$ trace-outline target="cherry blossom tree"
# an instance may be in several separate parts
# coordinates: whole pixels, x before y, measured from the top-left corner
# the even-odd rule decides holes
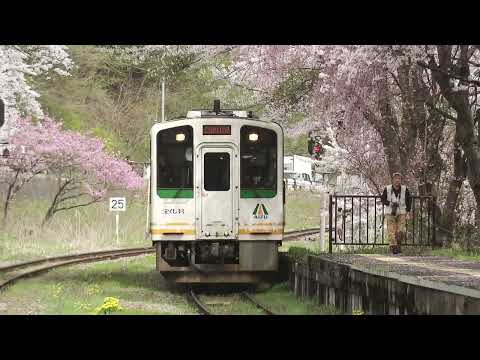
[[[73,65],[65,46],[55,45],[0,45],[0,98],[5,102],[5,124],[0,131],[0,140],[6,138],[15,126],[15,120],[19,115],[42,116],[43,112],[38,101],[39,95],[32,86],[32,79],[43,77],[48,78],[54,76],[67,76]]]
[[[267,109],[275,118],[286,118],[293,110],[306,113],[305,122],[296,126],[306,132],[311,125],[323,130],[330,126],[337,131],[338,144],[345,150],[344,154],[354,173],[363,173],[378,191],[379,185],[388,181],[389,174],[398,171],[406,174],[409,183],[425,193],[431,186],[437,195],[441,195],[445,208],[442,220],[444,229],[450,233],[455,219],[454,209],[466,174],[462,168],[465,158],[469,168],[468,175],[473,193],[480,189],[480,174],[479,151],[475,144],[479,144],[478,120],[479,116],[477,90],[480,72],[479,46],[249,46],[235,49],[236,61],[234,67],[226,75],[234,81],[255,89],[257,95],[267,103]],[[453,138],[445,135],[447,121],[454,121],[460,134],[455,149],[446,156],[442,156],[442,147]],[[447,178],[449,185],[443,188],[444,193],[438,193],[441,178]],[[480,196],[475,194],[479,205]],[[441,175],[450,172],[448,176]]]
[[[3,214],[2,227],[6,225],[9,212],[12,203],[15,199],[16,195],[20,192],[25,185],[36,176],[46,171],[46,164],[41,157],[34,153],[29,149],[20,146],[18,147],[11,147],[4,152],[0,158],[0,184],[6,185],[6,191],[4,195],[4,203],[2,207]]]
[[[11,139],[12,150],[8,158],[2,158],[2,168],[6,168],[10,179],[9,186],[12,190],[7,200],[10,202],[26,182],[30,181],[35,176],[44,171],[58,178],[58,187],[55,195],[44,217],[43,224],[47,223],[57,212],[90,205],[103,199],[108,190],[114,187],[135,190],[142,186],[143,180],[131,167],[128,163],[105,151],[103,142],[99,139],[67,130],[62,129],[62,125],[50,118],[45,118],[41,121],[35,123],[29,118],[20,118],[17,122],[19,130]],[[8,212],[8,205],[3,208]],[[8,213],[4,213],[4,220]]]

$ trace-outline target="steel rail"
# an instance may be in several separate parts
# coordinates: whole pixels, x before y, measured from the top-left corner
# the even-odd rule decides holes
[[[215,315],[209,311],[207,307],[203,304],[199,298],[198,298],[193,289],[190,289],[188,292],[188,296],[191,300],[192,303],[196,306],[198,310],[201,315]]]
[[[133,249],[127,249],[104,251],[97,253],[92,253],[88,256],[85,254],[81,254],[75,258],[72,254],[69,259],[63,260],[51,261],[55,258],[50,258],[48,262],[34,261],[32,266],[47,264],[45,266],[35,267],[34,269],[19,273],[0,282],[0,290],[4,289],[5,287],[14,283],[20,279],[40,274],[59,267],[70,265],[109,260],[113,260],[126,257],[145,255],[154,251],[152,248],[137,248]],[[21,268],[27,267],[26,263],[22,263]],[[13,268],[16,270],[19,268]]]
[[[264,311],[267,315],[277,315],[272,311],[259,302],[252,296],[249,293],[245,292],[241,292],[242,296],[252,303],[257,307]]]
[[[152,247],[141,247],[137,248],[113,249],[94,252],[81,253],[68,255],[64,255],[34,260],[0,267],[0,273],[5,272],[10,272],[14,271],[31,266],[40,265],[51,262],[55,262],[67,260],[71,260],[83,258],[87,258],[93,256],[105,255],[114,254],[118,254],[135,251],[154,252],[155,249]]]

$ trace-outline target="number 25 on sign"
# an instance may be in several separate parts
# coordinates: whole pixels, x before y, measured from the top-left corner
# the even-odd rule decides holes
[[[127,205],[125,197],[112,197],[110,198],[109,199],[109,211],[117,212],[120,211],[126,211],[126,205]]]
[[[126,211],[126,205],[127,205],[125,197],[112,197],[110,198],[109,199],[109,211],[111,212],[115,212],[116,222],[116,242],[118,246],[119,244],[119,212],[122,211]]]

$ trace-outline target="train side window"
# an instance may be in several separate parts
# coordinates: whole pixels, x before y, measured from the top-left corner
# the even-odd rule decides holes
[[[227,153],[215,153],[211,152],[204,155],[204,189],[207,191],[226,191],[230,190],[230,155]]]
[[[194,170],[192,158],[193,140],[193,130],[192,126],[182,126],[162,130],[157,133],[157,194],[162,198],[193,198],[193,188]]]
[[[241,183],[241,198],[272,198],[276,196],[277,192],[277,134],[272,130],[254,126],[245,126],[241,128],[240,132],[241,142],[240,140],[241,163],[240,171]]]

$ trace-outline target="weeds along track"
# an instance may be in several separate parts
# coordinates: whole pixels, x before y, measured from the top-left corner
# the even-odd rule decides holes
[[[3,267],[0,268],[0,275],[6,274],[7,280],[0,280],[0,290],[4,289],[6,286],[10,285],[23,278],[34,276],[59,267],[83,263],[95,262],[143,255],[156,252],[153,247],[133,248],[101,251],[62,256],[46,258]]]
[[[132,248],[112,250],[108,250],[61,256],[46,258],[0,267],[0,290],[4,289],[6,286],[10,285],[23,278],[34,276],[59,267],[76,264],[111,260],[120,258],[144,255],[155,252],[154,247],[141,247],[137,248]],[[299,238],[321,232],[319,228],[301,230],[284,232],[284,241],[293,241]],[[5,276],[7,279],[3,279]]]

